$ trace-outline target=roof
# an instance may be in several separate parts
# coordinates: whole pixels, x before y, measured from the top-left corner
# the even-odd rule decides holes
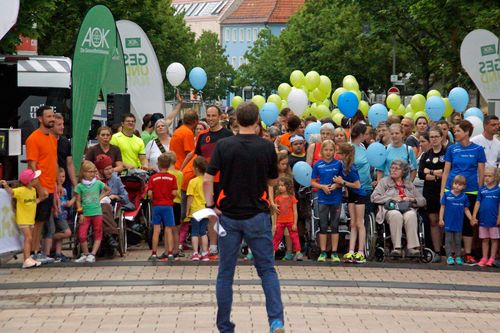
[[[203,17],[210,16],[219,16],[223,11],[232,2],[229,0],[210,0],[174,0],[172,2],[172,6],[176,11],[176,15],[184,11],[185,17],[190,17],[199,16]]]
[[[243,0],[238,8],[237,8],[221,23],[226,24],[258,23],[286,23],[291,15],[292,16],[303,4],[305,0]]]

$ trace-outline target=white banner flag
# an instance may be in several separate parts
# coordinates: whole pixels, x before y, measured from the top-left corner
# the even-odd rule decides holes
[[[0,41],[17,21],[18,14],[19,10],[20,0],[0,0]]]
[[[4,189],[0,189],[0,255],[12,252],[17,253],[22,251],[23,246],[22,239],[15,221],[15,217],[12,204],[12,199],[8,193]]]
[[[144,114],[161,113],[165,115],[164,89],[163,84],[162,75],[155,52],[145,32],[136,23],[126,20],[119,20],[117,25],[123,48],[125,64],[126,66],[128,91],[131,98],[132,109],[138,118],[138,127]]]

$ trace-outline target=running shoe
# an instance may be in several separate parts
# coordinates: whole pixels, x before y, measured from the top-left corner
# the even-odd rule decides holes
[[[482,257],[480,261],[479,261],[477,265],[482,267],[485,266],[488,261],[488,258],[486,257]]]
[[[361,264],[364,263],[366,263],[366,259],[364,254],[359,252],[358,252],[354,254],[354,260],[353,262]]]
[[[83,263],[87,262],[87,256],[83,254],[79,257],[81,258],[76,259],[75,262],[78,263]]]
[[[495,259],[496,258],[492,257],[487,261],[486,266],[490,267],[494,265],[495,261]]]
[[[284,261],[292,261],[294,259],[294,255],[293,252],[287,252],[283,258],[281,259]]]
[[[437,253],[435,253],[433,258],[432,263],[440,263],[441,261],[441,256]]]
[[[270,333],[283,333],[285,332],[283,322],[280,320],[274,320],[271,324],[270,329]]]
[[[447,264],[450,265],[454,265],[455,263],[455,261],[452,256],[449,256],[447,259]]]
[[[208,256],[209,260],[213,261],[217,261],[218,259],[218,252],[212,252],[208,254]]]
[[[166,252],[163,252],[159,257],[158,255],[158,259],[164,261],[168,259],[168,256]]]
[[[248,252],[246,256],[245,255],[244,260],[249,261],[253,261],[254,257],[252,252]]]
[[[152,255],[148,258],[148,262],[149,261],[153,262],[158,260],[158,257],[156,255]]]
[[[33,259],[42,263],[42,264],[46,264],[53,263],[55,260],[56,259],[46,256],[44,253],[40,252],[32,256]]]
[[[304,258],[303,254],[299,251],[297,251],[295,255],[295,256],[294,260],[297,261],[303,261],[303,256]]]
[[[346,263],[353,263],[354,261],[354,257],[355,257],[354,253],[349,252],[345,254],[344,253],[343,260]]]
[[[87,255],[86,262],[90,263],[94,263],[96,260],[95,256],[91,253],[90,253]]]
[[[460,257],[456,257],[455,259],[455,263],[458,265],[463,265],[463,259]]]
[[[326,252],[321,252],[321,253],[317,259],[317,262],[325,262],[327,257],[327,256]]]
[[[469,255],[465,255],[465,261],[464,259],[465,264],[469,266],[473,266],[477,265],[477,262],[476,261],[472,255],[468,254]]]
[[[177,260],[177,259],[173,254],[169,254],[167,257],[168,261],[172,262]]]
[[[334,251],[331,255],[331,258],[332,262],[337,263],[341,262],[340,261],[340,259],[337,253],[335,252]]]
[[[194,261],[199,261],[201,258],[199,254],[197,253],[193,253],[191,257],[191,260]]]
[[[200,257],[200,260],[205,262],[210,261],[209,254],[207,253],[202,254],[204,253],[202,253]]]
[[[41,265],[41,262],[37,261],[30,257],[28,257],[23,263],[22,268],[25,269],[30,268],[37,267]]]

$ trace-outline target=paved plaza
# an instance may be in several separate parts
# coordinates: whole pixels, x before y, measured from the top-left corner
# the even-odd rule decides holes
[[[218,268],[214,262],[194,264],[186,260],[172,263],[165,262],[151,263],[144,261],[149,253],[144,249],[132,249],[125,258],[103,259],[94,264],[55,264],[31,270],[19,270],[19,260],[0,265],[0,332],[142,332],[215,332],[215,280]],[[362,266],[325,264],[321,265],[306,261],[302,263],[278,263],[277,268],[282,284],[282,296],[285,307],[286,332],[500,332],[500,268],[448,267],[444,264],[392,263],[368,263]],[[256,270],[248,263],[242,261],[238,267],[235,278],[233,314],[237,332],[268,332],[263,293]]]

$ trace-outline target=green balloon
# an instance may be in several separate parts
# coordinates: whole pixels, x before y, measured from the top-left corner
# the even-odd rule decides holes
[[[332,95],[332,101],[337,107],[338,99],[338,98],[343,92],[348,91],[344,88],[340,87],[341,88],[337,88]]]
[[[264,105],[266,101],[264,97],[260,95],[256,95],[252,97],[251,101],[255,103],[259,108],[260,109],[261,109],[263,105]]]
[[[294,87],[300,88],[301,87],[304,85],[305,77],[302,71],[298,70],[296,70],[292,72],[290,76],[290,81]]]
[[[352,92],[357,96],[358,102],[362,101],[361,100],[361,92],[358,90],[349,90]]]
[[[305,84],[308,90],[313,90],[319,86],[320,82],[320,74],[315,71],[311,71],[307,73],[305,77]]]
[[[445,118],[450,116],[453,112],[453,108],[448,98],[443,98],[443,100],[445,104],[445,108],[444,115],[443,115]]]
[[[426,118],[428,121],[429,119],[429,117],[426,112],[422,111],[418,111],[420,112],[416,112],[413,117],[413,120],[416,121],[416,119],[422,116]]]
[[[387,107],[393,110],[398,110],[398,109],[401,104],[401,100],[399,95],[391,93],[393,94],[389,94],[386,99],[386,103]]]
[[[283,100],[286,100],[288,96],[292,89],[292,87],[287,83],[281,83],[278,88],[278,93],[279,97]]]
[[[330,100],[326,98],[322,103],[324,105],[328,107],[328,109],[331,105]]]
[[[282,100],[281,97],[275,94],[273,94],[268,97],[267,102],[271,102],[275,104],[278,108],[279,109],[281,105]]]
[[[405,118],[409,118],[413,119],[415,114],[416,113],[410,112],[408,112],[404,114],[404,115]]]
[[[322,104],[320,104],[317,108],[315,117],[318,119],[322,119],[326,117],[329,117],[331,113],[329,109],[329,108]]]
[[[343,114],[339,112],[340,113],[335,114],[332,118],[332,119],[338,127],[339,125],[340,127],[343,117],[344,119],[344,115]]]
[[[332,87],[331,81],[327,76],[323,75],[321,75],[320,78],[320,83],[318,87],[318,89],[319,89],[327,95],[328,95],[331,93]]]
[[[231,104],[231,105],[234,109],[238,109],[236,108],[244,101],[242,97],[238,96],[235,96],[232,101]]]
[[[344,88],[351,91],[358,91],[359,89],[359,85],[357,81],[353,80],[344,80],[343,85]]]
[[[307,92],[306,90],[307,97],[308,95],[308,100],[312,102],[316,102],[318,101],[315,96],[313,92],[314,91],[309,91]]]
[[[408,104],[408,105],[405,110],[405,114],[407,113],[411,113],[413,114],[414,112],[412,107],[411,104]]]
[[[428,91],[427,95],[427,99],[428,99],[433,96],[436,96],[441,97],[441,93],[437,90],[433,89],[435,90],[432,90]]]
[[[352,75],[346,75],[343,79],[343,86],[348,85],[349,85],[349,83],[355,82],[357,85],[357,82],[356,78]],[[360,89],[358,88],[360,87],[356,88],[356,89]]]
[[[424,111],[425,105],[426,100],[424,96],[420,94],[415,94],[417,95],[412,96],[410,103],[412,107],[413,111],[417,112],[422,111]]]
[[[398,108],[399,109],[394,110],[394,114],[400,116],[404,115],[406,113],[406,109],[403,104],[400,104]]]
[[[327,98],[327,94],[322,91],[318,88],[316,88],[313,90],[313,94],[317,102],[320,102],[326,99],[324,98]]]
[[[280,110],[281,110],[288,107],[288,103],[287,100],[282,100],[281,106]]]
[[[369,108],[369,104],[365,101],[363,100],[359,102],[359,104],[358,108],[366,118],[367,114],[368,115]]]

